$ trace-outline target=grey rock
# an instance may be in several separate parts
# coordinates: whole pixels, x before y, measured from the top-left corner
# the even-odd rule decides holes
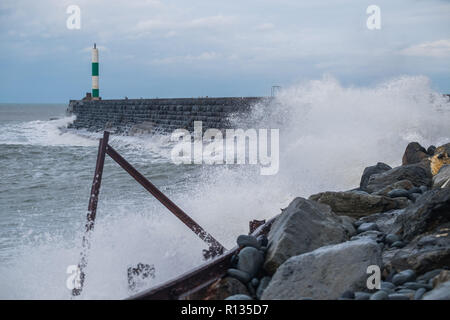
[[[316,299],[336,299],[340,297],[341,293],[347,290],[357,291],[366,288],[366,283],[367,277],[366,270],[369,265],[381,265],[381,251],[376,242],[368,239],[363,239],[355,241],[349,241],[339,244],[322,247],[311,252],[292,257],[280,266],[274,275],[269,285],[264,292],[262,299],[296,299],[307,296]]]
[[[380,290],[370,296],[370,300],[388,300],[388,294],[387,292],[383,290]]]
[[[366,292],[355,292],[355,298],[353,299],[358,300],[369,300],[371,298],[371,294]]]
[[[253,300],[250,296],[242,294],[236,294],[238,295],[234,295],[227,298],[224,300]]]
[[[231,268],[227,270],[227,274],[231,277],[238,279],[240,281],[245,284],[249,282],[251,280],[251,276],[247,273],[237,269]]]
[[[391,246],[395,248],[403,248],[405,245],[406,244],[402,241],[398,241],[394,242]]]
[[[405,198],[393,198],[375,195],[358,194],[350,192],[325,192],[313,195],[309,199],[325,204],[329,205],[335,214],[349,216],[355,218],[363,217],[374,213],[403,208],[408,205],[408,200]]]
[[[265,235],[261,235],[257,237],[257,240],[261,247],[267,247],[268,243],[268,239],[267,238]]]
[[[424,288],[419,288],[416,292],[414,296],[414,300],[418,300],[422,299],[423,295],[426,293],[426,289]]]
[[[429,188],[427,186],[423,185],[419,187],[421,189],[422,193],[426,193],[424,192],[428,191]]]
[[[428,154],[426,149],[421,146],[418,142],[412,142],[407,145],[406,149],[402,158],[402,165],[405,165],[419,163],[424,160],[428,158],[429,154]]]
[[[354,236],[350,239],[351,241],[358,240],[363,238],[367,238],[377,242],[382,242],[384,235],[382,232],[374,230],[369,230],[371,231],[366,231]]]
[[[415,270],[408,269],[398,273],[393,277],[392,282],[393,284],[398,286],[404,284],[404,283],[412,281],[416,279],[416,273],[413,271]]]
[[[258,287],[259,283],[259,279],[257,278],[253,278],[251,281],[252,286],[256,288]]]
[[[346,290],[341,296],[342,299],[353,299],[355,298],[355,294],[354,292],[350,290]]]
[[[365,190],[370,178],[372,175],[381,173],[392,169],[390,166],[384,163],[380,162],[379,161],[376,165],[368,167],[365,168],[361,178],[360,185],[361,190]]]
[[[239,237],[238,235],[237,242],[238,246],[242,246],[247,247],[247,246],[257,248],[255,249],[260,249],[260,244],[257,239],[256,237],[249,235],[240,235]]]
[[[395,189],[389,192],[388,192],[387,196],[392,197],[390,198],[404,197],[409,198],[410,194],[407,190],[401,189]]]
[[[408,207],[403,214],[398,216],[395,223],[401,226],[403,239],[407,240],[411,239],[419,234],[426,232],[438,225],[440,225],[450,221],[450,188],[445,188],[441,189],[437,189],[429,191],[424,194],[417,200],[415,204]]]
[[[249,273],[250,277],[254,277],[262,266],[264,261],[264,257],[263,253],[259,250],[253,247],[245,247],[240,251],[238,255],[239,259],[237,265],[237,269]]]
[[[386,289],[390,290],[394,290],[395,289],[395,285],[393,283],[385,281],[381,281],[380,285],[382,290],[386,290]]]
[[[417,193],[422,194],[423,192],[423,190],[419,187],[414,187],[409,190],[408,191],[409,194]]]
[[[410,297],[408,295],[396,293],[392,293],[394,294],[389,294],[388,296],[389,300],[410,300]]]
[[[450,188],[450,164],[448,164],[442,166],[439,171],[433,178],[433,188],[441,188],[445,187],[446,188]]]
[[[256,291],[256,295],[258,299],[261,299],[262,294],[269,284],[271,280],[271,277],[266,276],[261,279],[257,289]]]
[[[426,282],[438,275],[440,274],[443,269],[436,269],[425,273],[417,278],[419,280],[424,280]]]
[[[357,229],[357,233],[360,233],[368,231],[378,231],[378,225],[377,227],[376,223],[362,223]]]
[[[450,281],[447,281],[447,282],[440,284],[438,287],[431,291],[427,293],[423,296],[423,300],[450,300]]]
[[[382,189],[372,193],[374,195],[379,195],[386,196],[393,190],[397,189],[401,189],[408,190],[408,192],[414,188],[414,185],[408,180],[402,180],[395,182],[387,186]]]
[[[379,174],[375,174],[370,177],[368,184],[366,188],[370,193],[375,192],[380,190],[398,181],[405,180],[409,180],[413,185],[418,186],[425,185],[430,186],[432,181],[432,177],[431,170],[422,164],[411,164],[409,165],[401,166]]]
[[[302,198],[296,198],[290,204],[278,217],[272,226],[268,236],[269,242],[264,268],[269,274],[273,274],[280,265],[289,258],[318,248],[328,244],[338,243],[348,240],[348,235],[345,228],[342,224],[340,218],[331,211],[330,207],[313,201]]]
[[[395,243],[396,242],[401,240],[401,237],[395,234],[388,234],[385,239],[386,243],[391,244]]]
[[[417,289],[423,288],[427,290],[431,290],[432,288],[433,287],[425,283],[413,282],[406,282],[408,283],[404,283],[403,286],[408,289],[415,290],[419,290]]]

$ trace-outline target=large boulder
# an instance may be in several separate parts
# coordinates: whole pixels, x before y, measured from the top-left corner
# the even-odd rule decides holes
[[[367,185],[366,188],[368,192],[373,193],[378,191],[396,182],[403,180],[409,180],[413,185],[418,187],[424,185],[430,188],[432,181],[432,175],[429,166],[420,163],[418,164],[414,164],[402,166],[397,167],[379,174],[375,174],[371,176]]]
[[[424,294],[423,300],[450,300],[450,281],[447,281],[428,293]]]
[[[440,169],[438,173],[433,177],[433,188],[450,188],[450,165],[443,165]]]
[[[421,146],[418,142],[412,142],[410,143],[409,143],[406,149],[402,158],[402,165],[405,165],[419,163],[424,160],[428,158],[428,154],[426,149]]]
[[[280,265],[289,258],[303,253],[311,251],[322,246],[346,241],[354,231],[353,227],[332,212],[329,206],[299,197],[293,200],[290,204],[279,216],[273,224],[268,235],[269,242],[264,268],[269,274],[273,274]]]
[[[390,166],[384,163],[380,162],[379,161],[376,165],[367,167],[364,169],[363,174],[361,178],[360,185],[360,189],[364,191],[369,181],[369,178],[374,174],[378,174],[392,169]]]
[[[377,265],[381,267],[381,251],[377,243],[369,239],[361,239],[354,241],[350,241],[335,245],[327,246],[298,256],[292,257],[280,266],[262,296],[262,299],[274,299],[295,300],[304,298],[321,299],[337,299],[347,290],[357,291],[366,288],[366,283],[368,276],[367,271],[367,267],[371,265]]]
[[[420,234],[434,229],[438,226],[445,223],[450,222],[450,188],[443,188],[441,189],[434,189],[425,193],[418,198],[414,204],[410,206],[401,214],[397,218],[395,223],[401,226],[401,231],[403,238],[409,240]]]
[[[390,192],[397,189],[410,190],[414,188],[414,185],[408,180],[401,180],[387,186],[382,189],[371,194],[376,195],[380,195],[387,196],[389,193]]]
[[[433,232],[429,232],[416,238],[401,249],[393,248],[388,249],[383,252],[383,264],[388,271],[397,270],[413,269],[419,274],[427,271],[446,267],[450,265],[450,236],[449,238],[450,223],[448,228],[443,225],[439,227]]]
[[[450,164],[450,143],[448,143],[436,148],[436,149],[432,158],[431,159],[431,165],[430,163],[432,174],[435,175],[439,172],[442,166],[446,164]]]
[[[313,195],[309,199],[328,205],[332,208],[333,212],[339,215],[344,215],[357,218],[369,215],[374,213],[403,208],[408,205],[408,200],[405,198],[392,198],[364,193],[352,192],[325,192]]]

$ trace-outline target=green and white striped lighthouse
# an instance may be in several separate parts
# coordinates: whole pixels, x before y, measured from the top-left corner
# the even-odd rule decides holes
[[[95,43],[94,42],[94,46],[92,50],[92,98],[97,100],[98,98],[99,100],[99,65],[98,54],[98,50]]]

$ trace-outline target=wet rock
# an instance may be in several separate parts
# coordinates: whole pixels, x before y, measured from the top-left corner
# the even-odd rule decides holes
[[[357,229],[357,233],[362,233],[368,231],[378,231],[378,225],[377,227],[376,223],[362,223]]]
[[[251,281],[251,285],[256,288],[258,287],[259,283],[259,279],[257,278],[253,278]]]
[[[442,270],[437,276],[433,277],[432,284],[433,287],[435,288],[441,284],[445,282],[450,281],[450,271],[446,270]]]
[[[389,294],[389,293],[393,293],[394,289],[395,289],[395,285],[393,283],[385,281],[382,281],[380,284],[381,289]]]
[[[436,149],[433,156],[431,158],[431,165],[430,163],[432,174],[436,175],[440,170],[443,165],[450,164],[450,143],[441,146],[437,148]]]
[[[325,192],[313,195],[309,199],[325,204],[329,205],[335,214],[357,218],[363,217],[374,213],[387,211],[389,210],[403,208],[408,205],[408,200],[405,198],[391,198],[383,196],[360,194],[349,192]]]
[[[407,240],[427,231],[431,230],[437,226],[450,221],[450,188],[446,188],[442,189],[437,189],[429,191],[424,194],[417,200],[415,204],[408,207],[404,212],[404,213],[398,216],[395,223],[400,225],[402,230],[402,237]]]
[[[357,291],[366,288],[366,283],[367,277],[366,270],[369,265],[381,265],[381,253],[380,248],[375,241],[367,239],[362,239],[355,241],[350,241],[339,244],[322,247],[311,252],[292,257],[280,266],[274,275],[269,285],[264,292],[262,299],[296,299],[307,296],[316,299],[336,299],[340,297],[341,293],[347,290]]]
[[[410,300],[410,297],[407,295],[396,293],[392,293],[394,294],[389,294],[388,296],[389,300]]]
[[[261,279],[256,291],[256,295],[258,299],[261,299],[262,294],[269,284],[271,280],[271,277],[267,277],[267,276]]]
[[[354,292],[350,290],[346,290],[341,296],[341,298],[346,299],[355,299],[355,294]]]
[[[401,240],[401,237],[395,234],[388,234],[385,239],[386,243],[391,244],[395,243],[396,242]]]
[[[437,276],[441,273],[442,269],[434,269],[436,270],[432,270],[418,277],[417,280],[422,280],[426,282],[433,278]]]
[[[430,169],[426,166],[422,164],[411,164],[409,165],[401,166],[379,174],[372,175],[370,179],[366,188],[370,193],[376,192],[396,182],[403,180],[408,180],[415,186],[419,186],[423,185],[427,186],[431,186],[432,181],[432,177]]]
[[[442,166],[439,171],[433,178],[433,188],[450,188],[450,164],[448,164]]]
[[[433,145],[432,145],[428,147],[427,150],[427,154],[431,156],[433,156],[436,150],[436,147]]]
[[[391,246],[395,248],[403,248],[405,245],[406,244],[402,241],[398,241],[394,242]]]
[[[388,300],[388,294],[387,292],[383,290],[380,290],[370,296],[370,300]]]
[[[241,271],[245,272],[250,275],[251,278],[253,278],[261,268],[264,261],[264,256],[261,251],[253,247],[245,247],[240,251],[238,255],[239,259],[237,265],[237,269]]]
[[[392,169],[390,166],[384,163],[380,162],[379,161],[376,165],[368,167],[365,168],[360,182],[360,188],[361,190],[365,190],[370,178],[372,175],[381,173]]]
[[[404,287],[408,289],[415,290],[419,290],[417,289],[423,288],[429,290],[433,287],[425,283],[413,282],[407,282],[403,284],[403,288]]]
[[[242,294],[236,294],[238,295],[234,295],[227,298],[224,300],[253,300],[250,296]]]
[[[239,237],[238,235],[237,242],[238,246],[242,246],[247,247],[247,246],[252,247],[258,249],[260,249],[260,244],[257,239],[256,237],[249,235],[240,235]]]
[[[410,194],[407,190],[401,189],[395,189],[391,191],[386,195],[392,198],[404,197],[409,198]]]
[[[268,243],[268,239],[265,235],[261,235],[257,237],[257,240],[261,247],[267,247]]]
[[[423,300],[450,300],[450,281],[447,281],[447,282],[440,284],[438,287],[427,293],[423,296]]]
[[[422,299],[423,295],[426,293],[426,289],[424,288],[419,288],[416,292],[414,296],[414,300],[418,300]]]
[[[353,299],[358,300],[369,300],[371,298],[371,294],[366,292],[355,292],[355,298]]]
[[[412,281],[416,279],[416,274],[414,271],[414,270],[409,269],[398,273],[393,277],[392,282],[393,284],[398,286],[404,284],[404,283]]]
[[[352,241],[361,239],[366,238],[370,239],[377,242],[382,242],[383,240],[384,235],[382,232],[374,230],[370,230],[370,231],[363,232],[357,235],[352,237],[350,240]]]
[[[416,187],[408,180],[401,180],[387,186],[382,189],[377,191],[378,192],[371,193],[374,195],[378,195],[387,196],[389,192],[393,191],[391,190],[400,189],[406,190],[409,192]]]
[[[406,148],[406,149],[402,158],[402,165],[405,165],[419,163],[423,160],[428,158],[429,154],[428,154],[426,149],[421,146],[418,142],[410,142]]]
[[[342,242],[348,239],[347,231],[341,222],[340,218],[331,211],[330,207],[313,201],[302,198],[296,198],[290,204],[280,215],[273,224],[268,236],[269,242],[264,268],[269,274],[273,274],[280,265],[289,258],[316,249],[325,245]]]
[[[251,280],[251,276],[246,272],[236,269],[231,268],[227,270],[227,274],[231,277],[232,277],[240,281],[245,284],[249,282]]]

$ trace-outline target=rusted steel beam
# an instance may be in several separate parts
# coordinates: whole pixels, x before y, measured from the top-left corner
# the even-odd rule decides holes
[[[196,222],[191,218],[180,208],[166,196],[155,186],[139,172],[116,151],[109,145],[106,148],[106,153],[140,184],[157,199],[187,226],[204,241],[210,246],[209,250],[205,250],[204,253],[205,258],[213,257],[217,255],[221,255],[226,249],[211,235],[207,232]]]
[[[253,220],[249,222],[249,232],[250,234],[254,232],[259,226],[264,225],[266,221],[264,220]]]
[[[82,242],[82,250],[79,264],[78,265],[78,270],[80,278],[80,287],[72,289],[72,295],[77,296],[81,294],[85,280],[85,273],[84,271],[87,266],[87,257],[90,246],[90,238],[94,227],[98,201],[98,197],[101,184],[106,150],[109,138],[109,132],[105,131],[101,140],[100,138],[95,172],[91,189],[87,217],[87,221],[85,227],[85,233]]]
[[[187,293],[191,294],[195,292],[199,289],[204,288],[205,284],[212,283],[216,280],[225,276],[227,271],[231,266],[231,257],[239,252],[240,248],[236,246],[225,254],[186,273],[164,283],[127,298],[133,300],[174,300],[187,295]],[[274,217],[268,221],[263,225],[260,226],[251,234],[255,236],[265,235],[269,232],[270,228],[276,217]]]

